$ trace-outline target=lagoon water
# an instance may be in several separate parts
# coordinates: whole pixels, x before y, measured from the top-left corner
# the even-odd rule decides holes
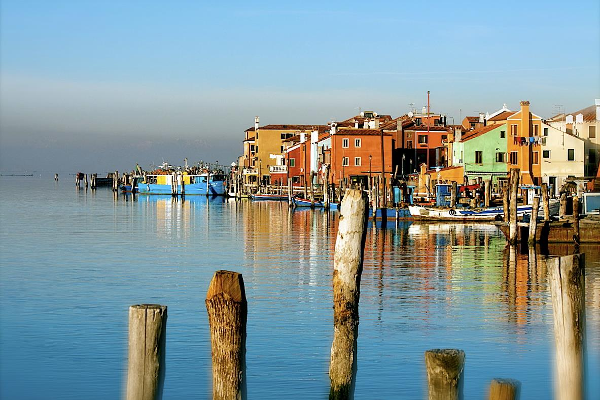
[[[0,399],[114,399],[123,396],[127,358],[128,305],[157,302],[168,306],[165,399],[211,399],[211,369],[209,333],[204,298],[213,272],[222,268],[243,273],[248,301],[247,382],[249,399],[326,399],[329,391],[328,367],[333,333],[332,287],[333,251],[339,214],[307,210],[289,211],[285,203],[238,201],[188,196],[185,201],[168,197],[114,196],[108,189],[76,190],[71,176],[56,183],[51,177],[0,177]],[[493,225],[425,225],[393,222],[385,226],[369,226],[361,288],[356,399],[426,398],[424,351],[434,348],[457,348],[465,351],[464,398],[483,399],[492,377],[520,379],[522,399],[553,398],[553,333],[552,304],[542,256],[530,261],[525,253],[509,268],[503,234]],[[587,356],[586,388],[588,398],[600,398],[600,246],[586,246],[586,284]],[[557,246],[553,251],[567,253],[567,247]]]

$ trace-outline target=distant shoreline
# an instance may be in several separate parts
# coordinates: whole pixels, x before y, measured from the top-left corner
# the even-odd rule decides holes
[[[0,176],[16,176],[20,177],[29,176],[33,176],[33,173],[29,173],[31,174],[0,174]]]

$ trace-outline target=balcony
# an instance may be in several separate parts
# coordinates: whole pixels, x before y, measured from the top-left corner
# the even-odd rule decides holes
[[[276,173],[274,174],[283,173],[287,173],[287,166],[285,165],[277,165],[273,166],[269,166],[269,171],[271,174]]]

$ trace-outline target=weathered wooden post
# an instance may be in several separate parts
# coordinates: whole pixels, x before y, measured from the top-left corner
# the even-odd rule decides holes
[[[491,181],[489,180],[485,180],[484,183],[484,205],[486,208],[490,206],[491,192]]]
[[[87,190],[88,187],[88,174],[85,174],[84,177],[84,185]]]
[[[310,177],[310,193],[311,207],[314,208],[315,199],[314,186],[314,180],[315,172],[312,172],[311,170]]]
[[[288,206],[290,206],[290,208],[293,204],[293,199],[292,201],[293,196],[292,179],[293,178],[289,178],[287,179],[288,195]]]
[[[129,308],[128,366],[126,400],[150,400],[162,398],[165,367],[165,354],[167,307],[153,304],[144,304],[140,305],[134,305]]]
[[[574,230],[573,239],[576,245],[580,245],[580,227],[579,204],[579,197],[574,195],[573,200],[573,224]]]
[[[431,176],[428,172],[426,175],[425,173],[425,184],[426,194],[427,200],[429,200],[431,193]]]
[[[425,352],[425,357],[427,373],[429,400],[449,400],[462,399],[462,383],[465,355],[464,351],[456,349],[433,349]]]
[[[575,254],[570,256],[551,258],[547,263],[552,301],[554,322],[555,352],[555,398],[559,400],[577,400],[583,398],[584,390],[583,380],[584,374],[583,348],[585,341],[585,254]]]
[[[334,310],[334,336],[332,346],[329,373],[331,383],[329,399],[347,399],[352,398],[356,368],[356,342],[358,333],[359,315],[358,309],[360,293],[360,283],[362,271],[367,220],[368,202],[362,191],[351,189],[346,193],[341,204],[338,231],[335,247],[333,280]]]
[[[453,181],[452,180],[450,199],[450,206],[451,208],[455,208],[456,206],[457,182]]]
[[[566,192],[562,192],[560,196],[560,200],[559,217],[560,219],[564,219],[566,215],[567,203],[567,196]]]
[[[528,242],[530,245],[534,245],[536,241],[537,222],[540,198],[536,196],[533,200],[531,216],[530,217],[529,233],[528,238]]]
[[[509,183],[505,182],[502,187],[503,208],[504,214],[504,222],[508,223],[510,218],[509,200],[510,198]]]
[[[180,186],[181,196],[185,196],[185,176],[181,173],[180,172],[178,180],[180,181]],[[132,189],[133,191],[133,186]]]
[[[520,382],[516,380],[510,379],[504,379],[496,378],[491,381],[488,400],[518,400],[520,393]]]
[[[546,183],[542,183],[541,187],[542,201],[543,203],[544,221],[548,221],[550,220],[549,201],[548,188]]]
[[[115,171],[113,178],[113,191],[117,192],[118,191],[119,179],[119,175],[118,171]]]
[[[511,185],[510,199],[509,234],[509,243],[514,246],[517,242],[518,227],[517,224],[517,198],[519,182],[519,176],[520,174],[519,169],[511,169],[511,175],[510,179]]]
[[[210,170],[207,170],[206,179],[206,196],[208,197],[210,194]]]
[[[211,337],[212,371],[213,379],[213,400],[219,400],[240,399],[245,397],[245,350],[247,311],[247,303],[243,278],[241,274],[229,271],[220,270],[215,272],[208,289],[205,302],[207,310]]]

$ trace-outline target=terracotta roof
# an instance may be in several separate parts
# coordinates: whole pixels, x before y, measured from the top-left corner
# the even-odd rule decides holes
[[[381,135],[383,130],[379,129],[362,129],[344,128],[339,130],[338,129],[337,135],[354,135],[352,136],[361,135],[361,136],[368,135]],[[383,132],[384,137],[385,136],[391,136],[391,133],[387,132]]]
[[[502,121],[507,120],[507,118],[516,113],[512,111],[505,111],[489,119],[488,121]]]
[[[403,129],[415,123],[412,120],[409,116],[405,114],[405,115],[399,117],[391,120],[385,123],[380,125],[380,129],[389,130],[397,130],[398,124],[401,120],[401,125]]]
[[[464,142],[482,135],[497,128],[499,128],[503,126],[504,125],[489,125],[481,127],[480,127],[473,130],[469,131],[462,136],[461,141]]]
[[[451,130],[452,129],[447,126],[430,126],[429,128],[425,125],[417,125],[419,126],[414,126],[407,129],[405,130],[410,131],[417,131],[421,132],[425,131],[438,132],[444,132],[442,131],[450,132]]]
[[[591,122],[596,121],[596,107],[593,105],[574,112],[567,115],[572,115],[575,122],[576,115],[581,114],[583,114],[583,118],[584,122]]]
[[[466,118],[468,122],[479,122],[479,117],[475,116],[466,116],[468,117],[464,117]]]
[[[260,126],[259,129],[262,130],[302,130],[300,131],[319,130],[317,131],[322,132],[330,128],[326,125],[296,125],[292,124],[288,125],[279,125],[271,124],[273,125]],[[256,130],[252,127],[244,131],[246,132]]]

